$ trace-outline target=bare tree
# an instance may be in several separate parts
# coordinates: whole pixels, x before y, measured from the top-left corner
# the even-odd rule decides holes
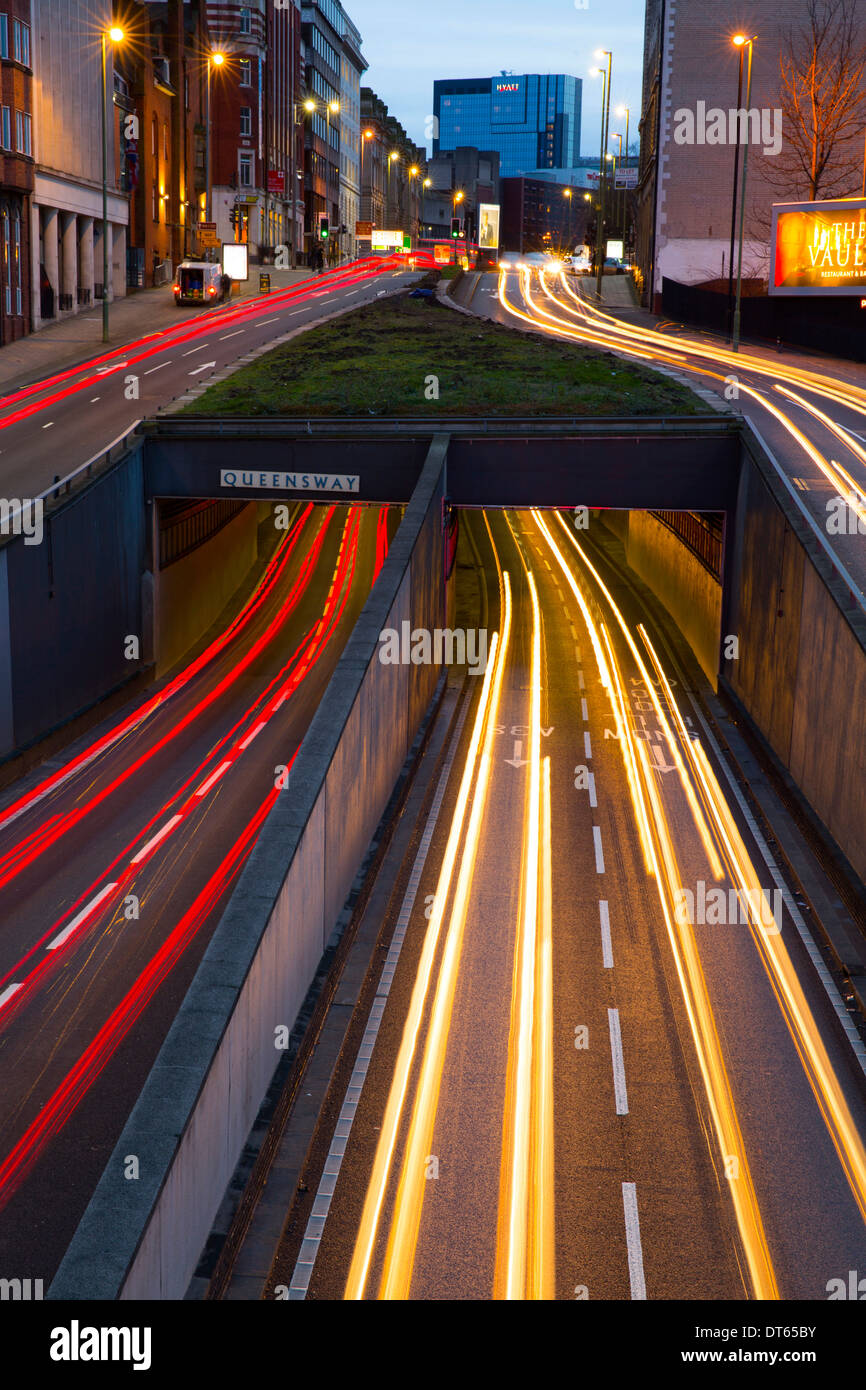
[[[805,24],[788,32],[780,57],[780,81],[779,102],[782,111],[783,147],[779,156],[762,158],[762,172],[768,183],[795,200],[839,197],[859,191],[866,110],[866,6],[862,0],[806,0]]]

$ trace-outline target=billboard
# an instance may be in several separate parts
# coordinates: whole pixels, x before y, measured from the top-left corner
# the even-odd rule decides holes
[[[373,228],[371,234],[371,250],[395,248],[403,248],[404,242],[404,235],[403,231],[380,229]]]
[[[773,208],[769,294],[834,296],[860,294],[866,290],[866,198],[851,198],[828,201],[776,204]]]
[[[496,250],[499,246],[500,234],[500,205],[480,203],[478,210],[478,243],[480,248]]]
[[[222,243],[222,266],[223,272],[229,275],[233,281],[246,282],[249,278],[248,259],[249,249],[248,244]]]

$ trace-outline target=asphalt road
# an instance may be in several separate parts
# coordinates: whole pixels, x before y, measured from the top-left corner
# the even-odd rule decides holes
[[[399,508],[296,505],[292,530],[266,542],[271,558],[239,613],[223,614],[202,655],[4,793],[0,801],[0,1215],[0,1271],[10,1277],[51,1278],[161,1045],[220,915],[220,909],[300,743],[399,523]]]
[[[786,905],[771,897],[775,884],[690,699],[688,681],[645,613],[638,594],[583,532],[579,556],[564,525],[548,512],[466,517],[483,560],[491,629],[509,632],[503,664],[491,661],[487,694],[470,678],[469,707],[437,819],[424,807],[416,835],[435,824],[402,944],[372,967],[384,978],[338,1064],[278,1263],[294,1270],[292,1297],[424,1299],[824,1299],[827,1282],[866,1262],[865,1077],[842,1032],[844,1010],[818,979]],[[681,922],[671,910],[671,887],[723,888],[727,921]],[[750,868],[777,914],[761,918],[732,906],[729,891]],[[399,913],[420,837],[416,840],[382,930],[387,944]],[[636,629],[642,621],[671,687],[669,696]],[[512,602],[509,627],[499,568],[508,573]]]
[[[394,262],[384,259],[351,264],[295,284],[287,289],[192,313],[179,311],[178,325],[117,349],[112,346],[106,359],[96,358],[0,398],[0,488],[6,497],[35,497],[118,438],[138,420],[148,416],[257,347],[341,309],[359,307],[418,278],[394,267]]]
[[[849,574],[861,603],[866,599],[866,365],[814,357],[795,351],[778,352],[744,343],[738,353],[711,335],[668,322],[660,329],[637,312],[594,307],[594,284],[585,277],[543,275],[536,266],[528,272],[511,271],[481,276],[468,304],[471,311],[506,324],[619,350],[630,349],[638,361],[666,365],[718,395],[749,419],[778,461],[802,503]],[[839,510],[827,505],[840,496],[847,499],[853,490],[856,501],[842,516],[842,534],[837,528]],[[792,390],[799,402],[781,393]],[[813,411],[818,410],[828,419],[820,420]]]

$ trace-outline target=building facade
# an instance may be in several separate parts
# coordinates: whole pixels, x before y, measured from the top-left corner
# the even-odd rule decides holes
[[[501,180],[501,250],[523,253],[534,251],[569,251],[585,241],[590,212],[588,204],[579,195],[566,197],[562,188],[551,181],[521,177],[506,177]]]
[[[343,11],[343,47],[341,57],[340,123],[341,129],[340,172],[340,217],[341,231],[339,245],[341,256],[353,260],[359,255],[359,246],[356,234],[356,224],[360,217],[361,201],[361,123],[360,86],[362,77],[368,66],[361,52],[361,34]]]
[[[305,0],[302,6],[302,33],[304,48],[304,80],[306,100],[314,103],[313,111],[305,111],[304,130],[305,165],[304,170],[305,225],[304,236],[307,259],[318,246],[328,260],[337,256],[337,238],[330,233],[340,227],[340,170],[341,124],[340,100],[342,79],[343,13],[337,0]],[[321,236],[322,218],[328,219],[328,236],[324,243]]]
[[[401,123],[390,114],[387,106],[371,88],[361,87],[361,134],[363,146],[361,165],[361,219],[372,222],[374,229],[401,233],[414,239],[422,235],[424,183],[427,172],[426,151],[411,140]],[[369,249],[369,242],[362,241],[359,250],[362,254]]]
[[[737,104],[740,52],[732,42],[738,23],[748,23],[744,33],[754,34],[743,266],[743,279],[757,290],[767,279],[772,204],[809,196],[808,190],[786,171],[791,165],[781,107],[780,60],[789,54],[790,35],[807,28],[807,0],[751,0],[747,10],[728,17],[722,8],[694,0],[647,0],[642,98],[640,179],[636,197],[636,260],[643,278],[645,302],[660,308],[664,278],[691,285],[724,285],[730,272],[735,153],[747,122],[737,118],[737,110],[745,110],[745,82],[740,109]],[[862,134],[858,131],[850,150],[850,186],[839,191],[859,194],[862,174]],[[743,164],[740,144],[739,175]]]
[[[31,279],[33,270],[31,252],[31,201],[35,180],[32,127],[33,71],[33,41],[29,0],[9,0],[0,18],[0,345],[15,341],[30,331],[32,323]]]
[[[500,204],[499,154],[494,150],[479,150],[473,146],[461,146],[453,151],[442,152],[428,161],[427,176],[430,182],[424,193],[422,214],[423,236],[436,238],[450,236],[452,216],[459,216],[472,240],[477,240],[479,204]],[[459,202],[455,198],[458,193],[462,195]]]
[[[462,146],[498,151],[502,176],[516,175],[528,169],[568,167],[580,156],[582,81],[570,75],[501,73],[498,77],[436,80],[434,84],[434,126],[433,155]]]

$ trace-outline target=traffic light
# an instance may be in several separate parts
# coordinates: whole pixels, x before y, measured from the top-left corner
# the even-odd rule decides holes
[[[320,223],[320,237],[324,240],[329,238],[329,218],[326,216],[322,216]]]
[[[451,236],[456,239],[460,237],[460,219],[457,217],[452,217],[451,222]]]

